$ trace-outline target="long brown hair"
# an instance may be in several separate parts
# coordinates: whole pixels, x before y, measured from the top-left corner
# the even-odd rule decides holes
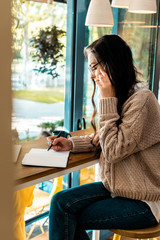
[[[94,152],[95,150],[95,154],[98,158],[99,157],[101,152],[101,148],[99,140],[99,138],[97,130],[95,118],[97,113],[97,110],[96,105],[94,99],[96,88],[96,84],[94,79],[92,79],[93,85],[93,91],[91,99],[92,104],[93,108],[93,111],[91,117],[91,123],[92,127],[94,130],[94,135],[91,141],[91,142],[95,147]]]
[[[130,48],[124,40],[117,35],[105,35],[92,43],[84,49],[84,54],[87,59],[90,52],[96,57],[97,61],[102,61],[104,66],[104,70],[105,70],[109,78],[115,89],[116,95],[118,99],[118,103],[117,107],[119,115],[121,116],[122,106],[129,96],[133,95],[135,85],[139,82],[137,79],[137,71],[133,63],[132,53]],[[91,123],[95,133],[96,134],[95,118],[97,111],[94,99],[96,85],[94,80],[92,80],[94,85],[92,97],[93,112],[91,118]],[[121,122],[121,118],[117,123],[119,125]]]
[[[94,80],[95,79],[92,79],[93,85],[93,90],[91,100],[93,108],[93,111],[91,117],[91,124],[94,130],[95,135],[97,131],[96,127],[96,124],[95,117],[97,113],[97,110],[96,105],[94,99],[96,88],[96,84]]]

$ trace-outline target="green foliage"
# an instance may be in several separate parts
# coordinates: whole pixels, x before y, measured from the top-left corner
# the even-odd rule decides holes
[[[63,127],[64,125],[64,119],[60,120],[59,120],[55,122],[57,126]]]
[[[42,130],[48,130],[50,134],[51,133],[58,127],[63,127],[64,123],[64,119],[60,120],[59,120],[54,123],[50,122],[44,122],[38,125],[38,127],[42,128]]]
[[[33,49],[32,53],[31,51],[31,56],[34,62],[36,62],[40,63],[40,67],[37,68],[33,70],[35,70],[42,73],[46,73],[52,76],[52,78],[55,78],[60,75],[56,72],[57,63],[63,59],[63,56],[62,51],[64,47],[64,44],[58,39],[61,39],[64,35],[65,37],[65,31],[58,29],[55,25],[51,27],[47,27],[44,29],[40,29],[40,30],[37,35],[36,35],[30,40],[30,44]]]
[[[64,88],[59,87],[57,88],[50,89],[44,90],[27,90],[29,89],[21,90],[14,90],[13,93],[13,97],[19,99],[23,99],[33,101],[47,103],[52,103],[63,102],[64,100]]]
[[[20,26],[20,19],[23,18],[22,4],[22,0],[12,0],[11,3],[11,14],[12,16],[11,21],[12,39],[12,48],[13,58],[22,58],[21,53],[22,35],[23,34],[18,34],[18,29]]]
[[[51,133],[55,130],[56,126],[56,123],[49,122],[45,122],[38,125],[38,127],[42,128],[42,130],[46,129]]]

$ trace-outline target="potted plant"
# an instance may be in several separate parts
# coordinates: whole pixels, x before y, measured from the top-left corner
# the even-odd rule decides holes
[[[42,73],[46,73],[52,76],[53,79],[60,75],[56,71],[57,67],[57,63],[61,61],[62,61],[64,56],[62,51],[64,47],[64,45],[60,40],[66,34],[65,31],[58,29],[55,25],[51,27],[47,27],[44,29],[40,29],[38,33],[30,40],[30,44],[33,50],[31,51],[31,55],[34,62],[39,63],[40,63],[40,67],[36,67],[34,70],[39,72]]]

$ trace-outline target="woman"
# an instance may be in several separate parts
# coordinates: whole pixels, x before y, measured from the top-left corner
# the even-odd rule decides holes
[[[91,79],[95,82],[99,89],[100,94],[98,132],[93,136],[77,137],[73,137],[69,139],[61,138],[55,139],[55,136],[49,137],[49,143],[53,143],[52,149],[58,151],[63,151],[70,150],[74,152],[95,151],[100,153],[100,169],[102,182],[87,184],[62,191],[53,196],[50,209],[49,226],[49,240],[82,240],[89,239],[85,230],[98,229],[133,229],[150,227],[157,224],[160,219],[160,113],[160,107],[154,95],[150,90],[137,88],[136,70],[133,64],[132,54],[128,45],[118,35],[106,35],[94,42],[85,49],[85,53],[91,73]]]

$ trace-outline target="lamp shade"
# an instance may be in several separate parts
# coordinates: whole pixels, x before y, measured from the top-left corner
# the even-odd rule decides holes
[[[112,0],[112,4],[111,5],[112,7],[121,8],[128,8],[129,6],[129,4],[130,0]]]
[[[85,25],[88,26],[112,26],[114,25],[113,18],[112,10],[110,5],[109,0],[91,0],[91,2],[90,2],[87,14],[86,19]]]
[[[137,13],[156,13],[157,9],[156,0],[130,0],[129,9],[128,7],[128,12]]]

